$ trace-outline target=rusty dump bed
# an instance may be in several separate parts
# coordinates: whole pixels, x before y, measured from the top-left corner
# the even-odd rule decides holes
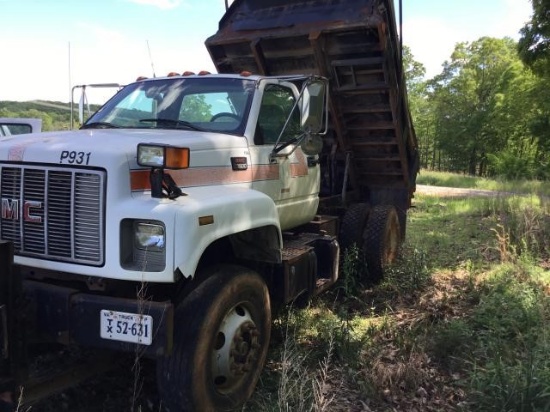
[[[409,203],[414,189],[418,163],[416,138],[411,123],[400,59],[400,49],[392,0],[235,0],[220,22],[218,32],[205,42],[217,70],[221,73],[237,73],[245,70],[264,75],[317,74],[329,78],[331,85],[330,121],[332,134],[338,145],[337,152],[341,159],[351,153],[350,181],[352,189],[359,189],[362,197],[378,203],[396,197],[395,191],[400,192],[397,196]]]

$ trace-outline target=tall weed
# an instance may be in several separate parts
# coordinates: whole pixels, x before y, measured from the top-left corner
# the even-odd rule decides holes
[[[308,309],[297,309],[291,308],[276,321],[276,326],[282,334],[282,343],[278,346],[276,355],[270,360],[267,369],[271,369],[272,381],[261,381],[255,397],[243,407],[243,411],[286,412],[322,412],[329,411],[334,398],[328,388],[333,386],[332,382],[334,347],[335,336],[331,333],[332,328],[324,329],[330,334],[322,339],[326,344],[326,351],[319,350],[308,345],[307,339],[311,338],[308,331],[311,321],[308,317]],[[276,396],[272,396],[274,387],[276,391]]]
[[[500,259],[503,263],[514,261],[521,257],[525,259],[541,259],[546,260],[550,258],[550,218],[550,208],[545,204],[523,198],[499,199],[494,205],[494,220],[495,224],[492,230],[495,236]]]

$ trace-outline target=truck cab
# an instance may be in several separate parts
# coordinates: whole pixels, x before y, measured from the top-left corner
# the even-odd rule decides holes
[[[335,237],[322,231],[304,233],[302,228],[316,217],[319,201],[320,170],[318,134],[323,132],[326,80],[316,76],[261,76],[248,74],[187,74],[139,80],[123,88],[75,131],[39,133],[0,141],[1,239],[13,245],[15,265],[28,301],[47,302],[48,310],[33,304],[27,308],[25,319],[38,319],[33,335],[65,343],[128,351],[139,346],[145,355],[158,358],[160,386],[169,400],[176,384],[170,380],[182,373],[176,360],[204,326],[185,328],[196,312],[183,309],[192,295],[203,293],[216,295],[196,303],[203,308],[199,319],[210,323],[212,305],[223,304],[214,332],[191,348],[189,359],[198,362],[195,351],[206,345],[222,360],[209,366],[208,386],[214,379],[251,388],[233,369],[252,369],[255,375],[245,374],[246,380],[254,379],[265,358],[269,339],[271,309],[305,295],[319,293],[337,281],[339,250]],[[244,336],[246,346],[238,359],[231,355],[235,335]],[[219,348],[213,339],[219,334],[232,338]],[[136,290],[146,289],[146,296],[136,296]],[[226,295],[237,287],[237,294]]]
[[[83,125],[84,130],[112,128],[139,129],[147,131],[173,129],[181,131],[178,138],[172,140],[173,144],[182,145],[190,144],[189,137],[200,134],[206,137],[198,150],[191,146],[189,170],[173,172],[177,186],[202,186],[215,185],[224,182],[255,190],[269,196],[276,206],[281,229],[285,230],[309,222],[317,213],[320,175],[316,152],[307,157],[300,146],[306,136],[301,123],[302,114],[309,106],[310,96],[304,97],[302,92],[314,82],[322,85],[323,79],[298,76],[292,78],[245,75],[201,75],[173,76],[162,79],[143,79],[124,89]],[[325,96],[320,95],[321,103],[318,110],[322,113]],[[193,170],[195,179],[186,180],[185,176]],[[230,141],[231,150],[224,147],[225,141]],[[202,174],[202,170],[209,170],[209,175]],[[215,171],[219,180],[212,176]]]

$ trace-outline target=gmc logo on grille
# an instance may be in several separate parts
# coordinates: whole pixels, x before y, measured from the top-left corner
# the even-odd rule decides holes
[[[19,220],[20,216],[20,200],[17,199],[1,198],[1,215],[2,219],[11,220]],[[42,223],[42,217],[39,215],[33,214],[42,209],[43,205],[41,201],[34,201],[27,200],[23,201],[22,214],[22,218],[25,222]]]

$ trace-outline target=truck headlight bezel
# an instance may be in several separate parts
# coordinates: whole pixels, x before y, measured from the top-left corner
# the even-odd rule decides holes
[[[165,270],[166,266],[166,246],[167,239],[166,226],[162,221],[154,220],[125,218],[121,220],[120,229],[120,264],[123,269],[135,271],[150,272],[161,272]]]

